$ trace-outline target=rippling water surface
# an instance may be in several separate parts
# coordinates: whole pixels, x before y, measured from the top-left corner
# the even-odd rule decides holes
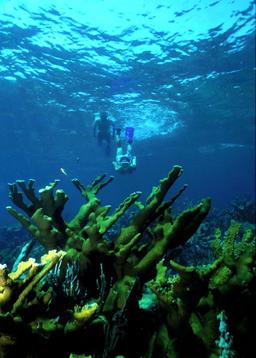
[[[253,192],[253,160],[255,140],[254,74],[255,68],[254,49],[255,6],[253,1],[242,0],[176,0],[126,1],[110,0],[38,1],[0,0],[0,89],[1,151],[0,155],[2,175],[0,191],[6,181],[30,175],[51,180],[59,175],[58,168],[65,166],[72,175],[84,175],[85,167],[89,177],[103,170],[111,172],[111,158],[105,158],[91,136],[91,126],[95,115],[104,108],[115,119],[123,125],[133,125],[135,130],[139,164],[137,173],[133,176],[134,186],[141,184],[150,168],[154,180],[167,171],[167,167],[177,162],[188,167],[188,179],[198,180],[199,174],[206,175],[202,181],[212,183],[207,189],[219,199],[229,191],[229,197],[243,191]],[[123,186],[128,186],[125,177]]]

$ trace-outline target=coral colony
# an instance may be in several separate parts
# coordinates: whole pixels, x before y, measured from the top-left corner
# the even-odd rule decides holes
[[[246,357],[252,340],[253,325],[255,321],[252,314],[255,300],[256,262],[255,234],[251,228],[245,229],[234,219],[225,233],[216,227],[215,238],[211,243],[213,260],[206,265],[185,266],[167,256],[176,248],[183,246],[196,232],[210,210],[210,198],[204,199],[198,204],[174,216],[171,209],[173,204],[186,188],[185,184],[174,196],[166,198],[169,190],[182,173],[182,168],[176,165],[158,185],[153,188],[145,203],[139,202],[140,192],[131,193],[111,215],[111,206],[102,206],[97,194],[114,179],[102,175],[86,186],[76,179],[72,182],[84,198],[84,203],[70,222],[65,221],[62,215],[68,197],[63,190],[56,190],[57,180],[35,193],[34,180],[24,181],[18,180],[13,184],[9,184],[10,198],[18,210],[11,206],[7,207],[8,211],[44,249],[45,253],[38,262],[28,257],[26,249],[22,251],[11,270],[4,264],[0,264],[0,357],[6,357],[31,357],[52,357],[57,350],[57,357],[129,357],[133,358],[140,357]],[[126,215],[130,207],[135,208],[128,221],[122,221],[121,229],[113,230],[113,225]]]

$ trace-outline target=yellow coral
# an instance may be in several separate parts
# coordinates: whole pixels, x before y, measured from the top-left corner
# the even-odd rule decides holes
[[[95,313],[98,307],[98,305],[96,302],[91,304],[86,304],[81,308],[78,306],[75,307],[75,311],[73,313],[73,320],[68,322],[67,323],[64,330],[67,333],[74,332],[80,329]]]
[[[8,270],[6,265],[4,265],[0,264],[0,309],[1,311],[1,306],[3,306],[8,302],[10,298],[12,293],[12,289],[10,287],[11,281],[8,276]]]
[[[41,263],[44,264],[45,264],[55,259],[57,258],[55,257],[60,257],[58,258],[62,259],[66,253],[66,252],[61,250],[59,251],[55,250],[51,250],[46,254],[41,257]]]
[[[13,346],[15,344],[15,340],[9,335],[1,335],[0,338],[0,347],[9,346]]]
[[[26,286],[26,280],[23,280],[22,284],[24,286],[22,291],[20,292],[18,297],[16,301],[13,305],[12,313],[15,313],[23,304],[26,298],[33,289],[40,281],[55,265],[59,260],[61,260],[66,253],[63,251],[59,251],[54,250],[47,252],[49,253],[41,257],[41,262],[43,266],[37,275],[36,272],[33,270],[32,280]]]
[[[83,321],[83,323],[90,319],[96,311],[98,307],[98,305],[96,302],[92,304],[85,304],[79,311],[75,311],[73,315],[75,320],[79,321],[82,323]]]
[[[38,264],[36,263],[34,258],[29,258],[29,260],[27,261],[21,261],[18,266],[17,270],[15,272],[11,272],[9,275],[10,279],[14,281],[21,277],[25,272],[32,268],[32,270],[35,269]]]
[[[0,287],[0,308],[6,303],[10,300],[12,293],[12,291],[10,287],[6,286],[7,287]],[[0,310],[1,312],[1,308]]]

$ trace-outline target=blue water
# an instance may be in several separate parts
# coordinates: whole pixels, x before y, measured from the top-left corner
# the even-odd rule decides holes
[[[102,195],[104,202],[116,205],[129,193],[135,190],[142,190],[145,197],[153,186],[176,164],[184,166],[184,173],[177,184],[177,188],[186,182],[189,186],[182,198],[196,201],[206,196],[212,196],[214,206],[225,208],[237,195],[246,194],[255,199],[255,79],[255,37],[255,6],[253,1],[245,0],[186,0],[121,1],[117,0],[74,0],[36,1],[0,0],[0,164],[0,225],[14,221],[5,214],[5,206],[10,204],[8,197],[7,183],[20,179],[35,178],[38,188],[57,178],[62,180],[60,186],[72,196],[66,210],[70,216],[80,199],[70,183],[70,178],[79,177],[85,184],[103,172],[116,177]],[[110,156],[106,156],[103,148],[99,147],[92,135],[92,122],[101,110],[106,110],[113,119],[122,126],[135,126],[134,150],[138,161],[137,171],[127,176],[115,175],[112,165],[114,154],[114,144]],[[59,168],[64,168],[68,175],[62,173]]]

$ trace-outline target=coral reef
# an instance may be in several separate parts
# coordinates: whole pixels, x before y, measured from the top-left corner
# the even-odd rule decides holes
[[[231,203],[231,207],[225,210],[225,214],[226,214],[231,218],[237,221],[242,222],[247,222],[255,225],[256,223],[256,204],[255,200],[253,201],[250,199],[245,195],[234,199]]]
[[[166,331],[165,336],[165,343],[169,342],[167,351],[163,355],[161,343],[161,351],[154,352],[155,356],[186,356],[186,346],[184,351],[183,341],[194,341],[198,344],[190,346],[190,356],[217,357],[221,356],[230,357],[235,353],[231,348],[235,349],[237,356],[249,356],[253,348],[249,341],[255,317],[251,316],[256,292],[255,288],[256,278],[256,241],[252,230],[248,229],[242,233],[242,238],[238,237],[241,226],[238,222],[232,221],[229,228],[223,237],[219,229],[216,230],[216,239],[211,243],[215,259],[210,265],[186,267],[170,260],[170,265],[177,274],[170,277],[166,276],[167,268],[161,260],[157,266],[157,273],[156,278],[147,284],[157,296],[164,314],[165,320],[164,326]],[[222,355],[223,349],[227,350],[227,346],[223,347],[223,335],[218,338],[218,319],[225,316],[230,318],[233,337],[233,348],[231,342],[230,333],[228,338],[229,354]]]
[[[131,193],[113,213],[110,206],[102,206],[97,193],[114,179],[103,175],[96,178],[91,184],[86,186],[77,179],[72,180],[85,201],[71,221],[64,221],[63,212],[68,197],[63,190],[56,190],[57,180],[35,193],[34,180],[25,181],[19,180],[9,186],[11,200],[21,211],[9,206],[8,211],[46,251],[38,264],[32,259],[26,259],[26,250],[11,272],[5,265],[0,265],[0,356],[9,358],[19,349],[19,357],[51,357],[58,346],[58,357],[84,356],[101,357],[188,357],[210,357],[227,356],[239,352],[240,356],[246,353],[251,320],[246,309],[236,312],[237,306],[241,304],[250,307],[255,296],[255,240],[253,232],[249,229],[241,234],[240,224],[233,221],[225,235],[217,228],[212,246],[214,261],[208,265],[187,267],[167,258],[175,248],[181,247],[195,234],[210,210],[210,199],[204,199],[198,204],[183,211],[174,217],[172,213],[172,205],[185,189],[186,185],[170,198],[166,199],[169,190],[183,172],[181,166],[174,166],[167,176],[152,190],[145,203],[139,202],[140,192]],[[112,230],[117,222],[127,215],[127,211],[132,205],[136,208],[129,220],[125,220],[118,231]],[[236,300],[229,302],[235,294]],[[23,341],[30,342],[24,347]],[[167,274],[170,268],[173,274]]]

